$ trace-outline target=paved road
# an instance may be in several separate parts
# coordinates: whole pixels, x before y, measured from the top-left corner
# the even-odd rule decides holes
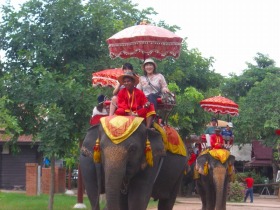
[[[248,203],[250,202],[244,203],[232,203],[228,202],[227,205],[227,210],[255,210],[279,210],[280,208],[280,200],[278,197],[274,196],[255,196],[254,199],[254,203]],[[177,198],[176,204],[173,209],[174,210],[201,210],[201,202],[199,198],[184,198],[178,197],[180,198]],[[152,208],[154,209],[148,209],[151,210],[156,210],[156,208]]]

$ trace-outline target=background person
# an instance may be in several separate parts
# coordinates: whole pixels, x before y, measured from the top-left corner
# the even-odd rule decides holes
[[[157,110],[157,98],[160,98],[160,94],[163,93],[170,93],[170,90],[169,90],[165,79],[164,76],[156,71],[157,67],[157,65],[153,59],[149,58],[144,61],[142,68],[144,72],[144,76],[141,76],[139,80],[139,84],[137,86],[138,89],[142,90],[150,102],[154,104],[155,110]]]
[[[244,198],[244,202],[246,202],[247,199],[250,194],[250,202],[253,203],[253,190],[254,180],[249,172],[247,179],[246,177],[244,180],[246,183],[247,188],[246,193]]]

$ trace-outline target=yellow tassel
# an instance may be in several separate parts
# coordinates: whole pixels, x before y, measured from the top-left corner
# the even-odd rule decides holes
[[[147,138],[146,143],[146,145],[145,152],[147,164],[151,167],[153,167],[153,158],[152,151],[150,143],[150,142]]]
[[[93,149],[93,161],[96,163],[100,163],[101,161],[100,146],[100,142],[99,137],[96,141],[96,143]]]
[[[194,169],[193,170],[193,179],[199,179],[199,175],[200,176],[198,172],[198,170]]]
[[[230,176],[233,172],[233,168],[232,164],[229,164],[228,169],[228,173]]]
[[[194,169],[193,179],[199,179],[200,177],[199,173],[197,169]]]
[[[208,173],[208,161],[206,161],[206,163],[204,165],[204,175],[207,175]]]

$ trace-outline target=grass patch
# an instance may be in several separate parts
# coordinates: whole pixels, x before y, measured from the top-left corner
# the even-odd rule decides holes
[[[8,193],[0,192],[0,209],[3,210],[48,210],[48,207],[49,195],[44,194],[37,196],[27,196],[26,194],[22,193]],[[77,198],[76,196],[72,196],[60,194],[55,194],[54,198],[54,202],[53,209],[56,210],[73,210],[74,205],[77,203]],[[84,200],[84,204],[87,206],[86,210],[90,210],[91,209],[89,201],[85,196]]]
[[[3,210],[48,210],[48,207],[49,195],[44,194],[37,196],[28,196],[24,193],[6,192],[0,192],[0,209]],[[73,210],[74,205],[77,203],[77,198],[76,196],[72,196],[61,194],[55,194],[54,199],[54,204],[53,209],[56,210]],[[84,210],[91,210],[91,207],[88,199],[85,195],[84,200],[84,204],[88,207]],[[156,207],[158,202],[156,201],[151,200],[149,203],[148,208],[152,208]],[[104,204],[101,204],[101,210],[104,206]]]

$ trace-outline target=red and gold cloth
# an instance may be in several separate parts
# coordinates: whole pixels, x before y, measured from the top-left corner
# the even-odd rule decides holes
[[[101,124],[105,132],[106,133],[113,143],[118,144],[122,142],[130,136],[140,125],[144,119],[144,118],[132,116],[118,116],[114,115],[112,116],[104,117],[100,119]]]
[[[146,97],[142,91],[136,88],[134,88],[133,92],[130,94],[126,88],[124,88],[119,91],[118,96],[118,107],[115,113],[115,114],[120,115],[127,115],[131,112],[137,113],[138,116],[141,117],[145,118],[156,114],[155,112],[154,105],[150,103],[150,106],[146,108],[144,106],[148,101]]]
[[[222,163],[225,163],[229,156],[230,156],[230,152],[228,150],[224,149],[211,149],[213,150],[209,150],[209,154],[214,158],[218,160]]]
[[[192,153],[190,156],[189,160],[188,161],[188,165],[190,166],[194,163],[195,163],[197,157],[196,154]]]
[[[183,156],[187,156],[187,152],[184,144],[181,138],[178,133],[174,128],[169,126],[165,126],[161,127],[158,123],[154,123],[154,127],[161,133],[165,149],[168,151],[169,151],[174,154],[178,154]]]

